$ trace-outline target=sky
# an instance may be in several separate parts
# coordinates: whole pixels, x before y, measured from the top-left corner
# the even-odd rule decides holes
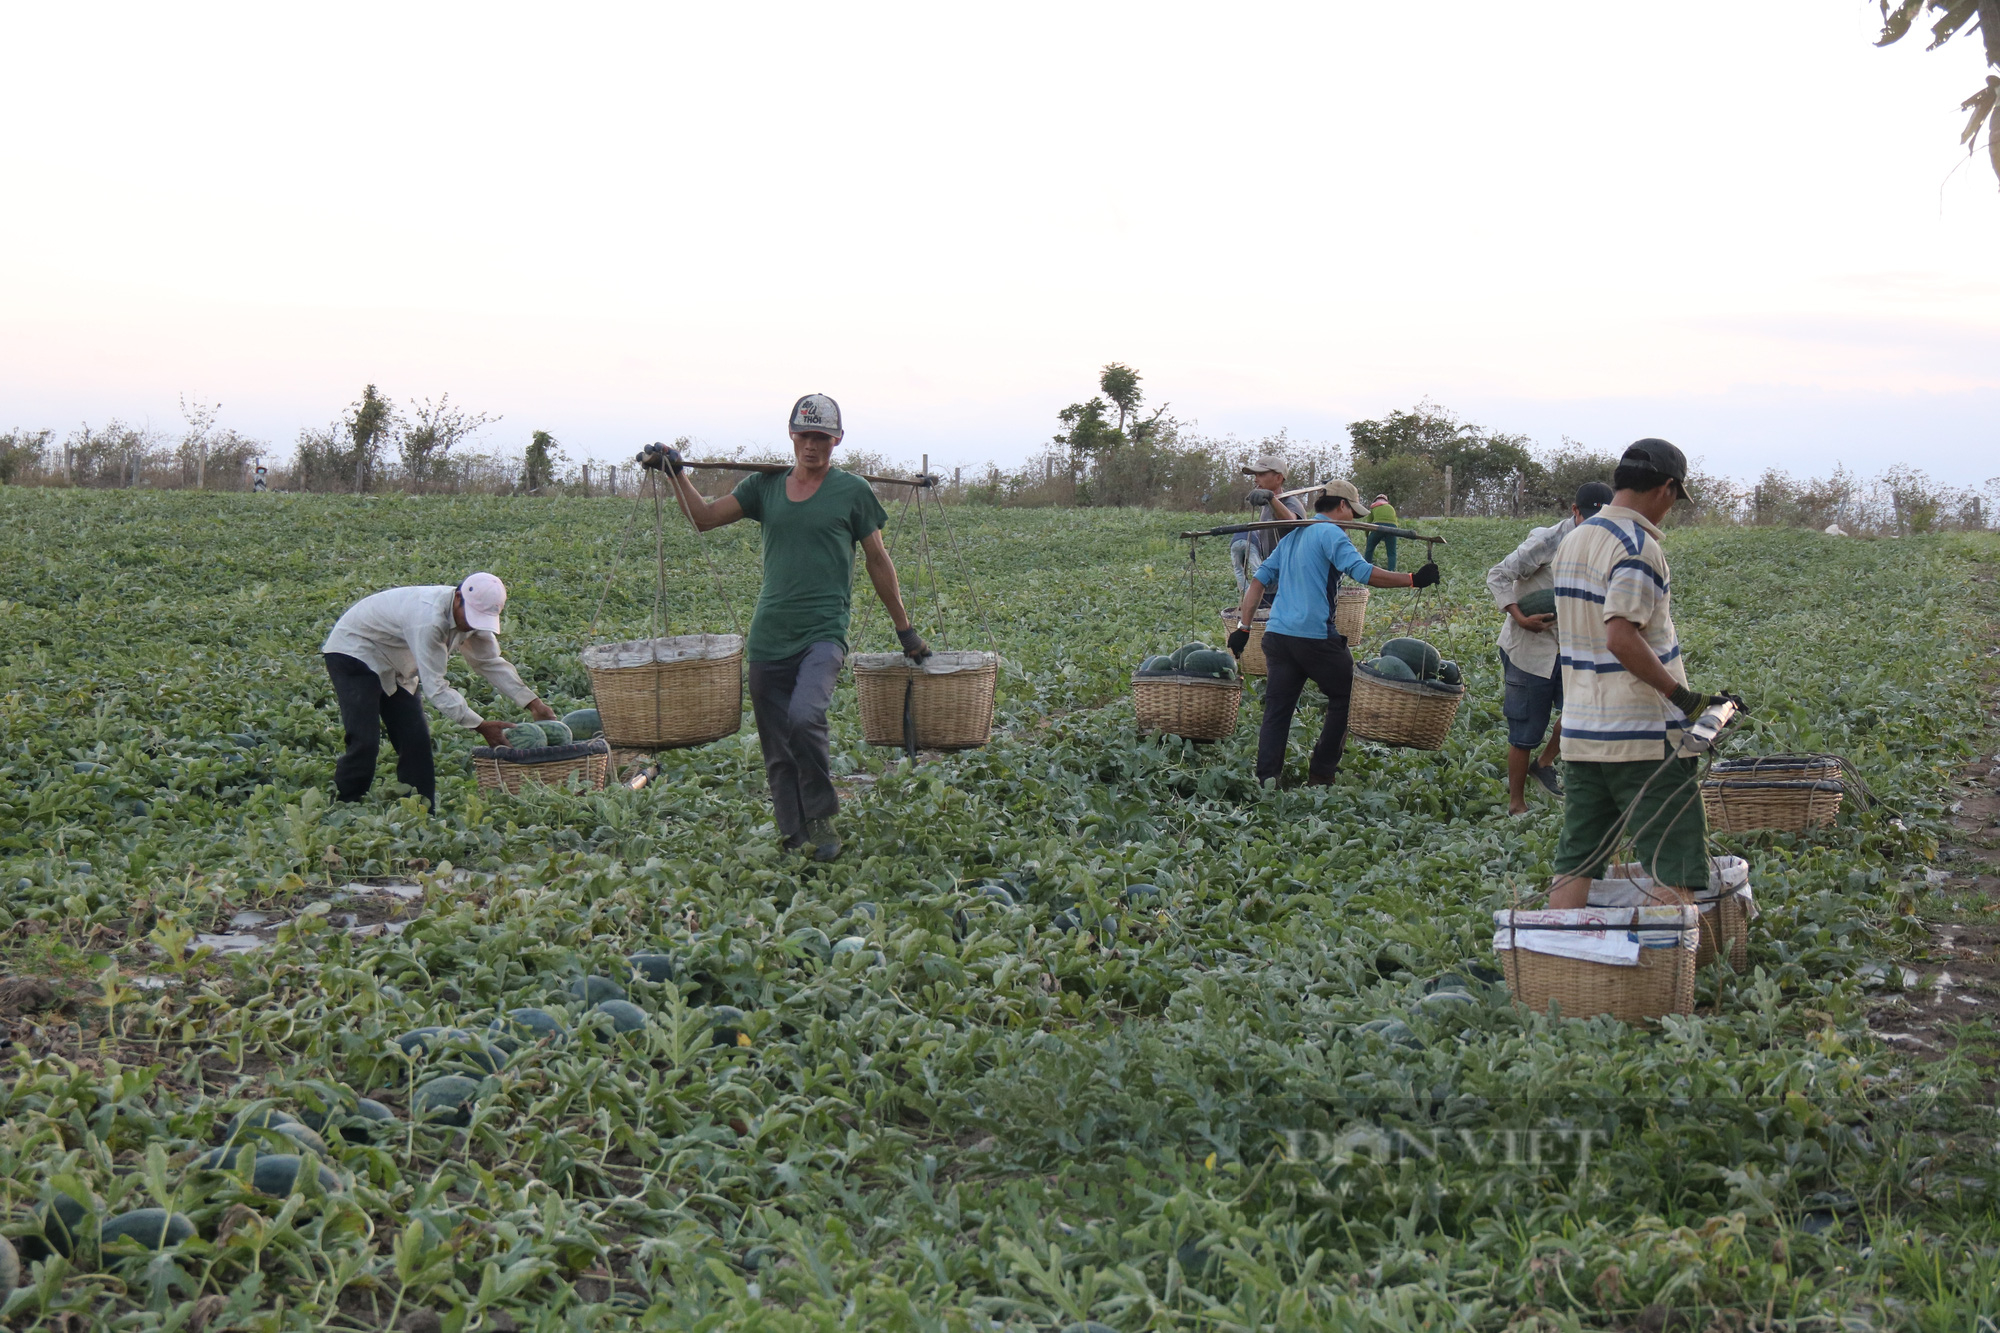
[[[1670,437],[1715,473],[1918,466],[1962,486],[2000,473],[2000,187],[1958,144],[1961,101],[1983,81],[1976,34],[1927,53],[1921,35],[1879,50],[1873,0],[1770,0],[1726,8],[1635,4],[1089,4],[1058,5],[0,5],[0,118],[0,430],[125,419],[176,432],[181,397],[222,404],[220,421],[287,454],[300,428],[329,422],[371,381],[399,402],[439,396],[500,417],[481,447],[517,452],[532,429],[550,429],[575,457],[621,458],[645,440],[685,435],[714,450],[778,447],[791,400],[813,390],[840,400],[855,448],[968,469],[1032,455],[1111,360],[1138,367],[1148,398],[1208,435],[1343,440],[1345,424],[1429,399],[1489,428],[1609,448],[1646,434]]]

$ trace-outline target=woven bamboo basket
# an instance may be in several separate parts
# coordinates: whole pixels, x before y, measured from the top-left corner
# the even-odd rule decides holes
[[[1384,679],[1358,666],[1354,673],[1348,720],[1350,736],[1404,747],[1434,751],[1440,749],[1465,696],[1465,687]]]
[[[1798,832],[1830,825],[1836,820],[1845,792],[1845,784],[1836,780],[1775,780],[1709,776],[1702,779],[1700,786],[1704,811],[1711,833],[1740,833],[1764,830]]]
[[[1215,741],[1230,735],[1237,729],[1242,681],[1179,676],[1133,676],[1132,688],[1138,727],[1143,731],[1157,731],[1196,741]]]
[[[1337,632],[1345,638],[1350,645],[1358,643],[1365,628],[1367,604],[1372,591],[1367,587],[1343,584],[1336,593],[1335,623]]]
[[[1712,907],[1703,903],[1695,963],[1698,969],[1712,965],[1720,957],[1727,957],[1731,967],[1737,973],[1747,972],[1748,912],[1743,900],[1736,892],[1715,901]]]
[[[480,789],[503,789],[517,795],[524,785],[532,783],[560,786],[575,778],[586,788],[601,789],[607,784],[611,762],[611,747],[602,737],[569,745],[522,750],[509,747],[475,747],[472,752],[475,775]]]
[[[950,750],[982,746],[990,740],[997,675],[998,655],[989,652],[939,651],[919,666],[900,653],[853,654],[851,658],[866,743],[873,745],[899,747],[905,746],[904,716],[907,707],[916,748]]]
[[[704,744],[738,732],[742,716],[743,640],[735,634],[687,635],[591,646],[580,655],[589,673],[605,739],[618,748],[653,750]]]
[[[1680,933],[1678,947],[1641,948],[1636,964],[1626,965],[1561,957],[1518,948],[1501,949],[1504,978],[1515,999],[1536,1013],[1546,1013],[1552,1000],[1563,1018],[1585,1019],[1605,1014],[1629,1024],[1652,1024],[1666,1015],[1692,1014],[1699,930],[1691,926]]]
[[[1844,775],[1844,765],[1839,756],[1827,754],[1786,754],[1782,755],[1752,756],[1716,760],[1709,769],[1709,777],[1779,781],[1841,781]]]
[[[1266,627],[1268,611],[1260,611],[1253,619],[1249,640],[1241,657],[1238,661],[1239,675],[1268,676],[1267,664],[1262,649],[1262,640]],[[1233,633],[1239,626],[1237,608],[1229,607],[1221,612],[1227,632]]]

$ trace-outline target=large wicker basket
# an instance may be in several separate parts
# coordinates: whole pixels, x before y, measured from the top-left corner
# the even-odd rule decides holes
[[[1348,723],[1350,736],[1404,747],[1439,751],[1465,696],[1465,686],[1388,680],[1358,666],[1354,673]]]
[[[1761,756],[1749,756],[1716,760],[1709,769],[1709,777],[1779,781],[1800,781],[1843,780],[1844,764],[1840,756],[1828,754],[1781,754]]]
[[[1700,784],[1704,812],[1711,833],[1740,833],[1764,830],[1798,832],[1831,825],[1837,817],[1845,792],[1845,785],[1837,780],[1737,778],[1708,776]]]
[[[1734,856],[1713,856],[1707,888],[1693,896],[1702,914],[1695,966],[1703,969],[1725,955],[1736,972],[1747,972],[1748,928],[1752,913],[1747,863]],[[1603,879],[1592,882],[1590,894],[1591,906],[1648,905],[1672,901],[1654,891],[1642,865],[1632,862],[1609,865]]]
[[[907,712],[914,735],[909,742],[916,748],[949,750],[983,746],[991,737],[998,658],[991,652],[936,651],[919,666],[900,653],[853,654],[851,658],[865,739],[870,745],[904,747],[906,743],[904,720]]]
[[[478,786],[483,789],[503,789],[515,795],[528,783],[563,786],[573,778],[586,788],[601,789],[606,785],[610,770],[611,748],[602,737],[574,744],[533,749],[516,749],[509,747],[475,747],[471,753]]]
[[[1254,616],[1248,642],[1242,655],[1238,661],[1239,673],[1243,675],[1266,676],[1268,670],[1262,647],[1262,640],[1267,624],[1268,610],[1261,610]],[[1222,614],[1227,632],[1232,633],[1240,626],[1236,607],[1223,609]]]
[[[1232,735],[1237,726],[1242,687],[1241,681],[1165,675],[1156,676],[1135,675],[1131,683],[1138,726],[1141,731],[1158,731],[1196,741],[1213,741]]]
[[[735,634],[676,636],[587,647],[580,656],[589,673],[605,739],[619,748],[652,750],[698,745],[736,733],[741,726],[743,640]]]
[[[1561,1017],[1583,1019],[1605,1014],[1629,1024],[1650,1024],[1667,1015],[1692,1014],[1699,930],[1691,919],[1679,933],[1677,947],[1641,948],[1636,964],[1624,965],[1557,956],[1522,948],[1500,948],[1505,981],[1516,1000],[1535,1012],[1546,1013],[1553,1000]],[[1699,917],[1692,908],[1685,915]]]
[[[1364,629],[1370,588],[1344,585],[1337,591],[1335,619],[1337,632],[1343,636],[1350,646],[1358,643]],[[1239,662],[1240,673],[1244,675],[1267,676],[1268,670],[1262,647],[1268,613],[1265,609],[1254,617],[1249,641]],[[1239,627],[1237,608],[1229,607],[1221,612],[1227,630],[1232,632]]]

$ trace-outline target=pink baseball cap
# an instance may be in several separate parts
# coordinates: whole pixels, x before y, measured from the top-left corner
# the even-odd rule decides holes
[[[477,572],[467,577],[459,586],[458,591],[462,594],[465,619],[472,629],[495,633],[499,631],[507,594],[504,584],[497,576],[487,572]]]

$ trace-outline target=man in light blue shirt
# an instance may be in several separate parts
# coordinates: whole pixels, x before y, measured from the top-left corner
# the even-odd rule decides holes
[[[1307,681],[1318,685],[1328,700],[1326,722],[1309,760],[1308,779],[1313,786],[1333,783],[1344,748],[1353,673],[1352,656],[1335,623],[1338,583],[1343,574],[1356,583],[1376,588],[1430,587],[1441,579],[1436,563],[1427,563],[1412,575],[1379,569],[1364,559],[1338,524],[1358,519],[1359,493],[1350,482],[1335,480],[1315,505],[1317,521],[1289,531],[1252,578],[1239,611],[1238,624],[1247,626],[1268,585],[1275,580],[1278,590],[1262,642],[1269,673],[1256,764],[1258,781],[1280,778],[1297,703]],[[1239,659],[1248,643],[1248,631],[1239,628],[1227,642]]]

